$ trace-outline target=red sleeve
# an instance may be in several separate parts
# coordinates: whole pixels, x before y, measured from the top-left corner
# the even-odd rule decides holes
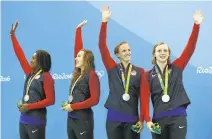
[[[55,102],[55,94],[54,81],[52,77],[49,72],[44,72],[44,77],[43,86],[46,97],[45,99],[35,103],[28,104],[28,109],[35,109],[44,108],[48,106],[53,105]]]
[[[73,104],[71,104],[71,108],[74,110],[80,109],[84,109],[89,108],[93,106],[98,104],[99,103],[100,93],[100,82],[98,77],[96,73],[94,72],[96,71],[92,71],[90,72],[89,81],[90,96],[91,97],[86,100],[85,101]]]
[[[183,71],[184,69],[188,63],[196,47],[196,45],[198,37],[200,25],[198,24],[194,24],[192,32],[190,36],[187,44],[186,47],[185,47],[183,52],[180,57],[176,59],[173,63],[173,65],[174,65],[182,69]]]
[[[75,42],[74,55],[74,59],[76,57],[79,51],[83,49],[82,33],[81,28],[82,27],[78,27],[76,30],[75,38]]]
[[[142,95],[140,96],[142,99],[142,111],[144,116],[144,120],[147,122],[151,121],[151,119],[149,115],[149,108],[150,92],[150,88],[148,80],[148,72],[145,72],[143,77],[142,80],[142,85],[140,89],[141,89],[141,91]]]
[[[140,89],[140,117],[139,120],[142,121],[144,120],[144,117],[142,109],[142,99],[143,101],[141,94],[142,96],[142,89]],[[140,88],[143,86],[144,70],[141,68],[140,67],[141,73],[140,86]]]
[[[17,40],[15,34],[12,34],[11,37],[12,42],[15,53],[21,65],[23,70],[26,75],[32,72],[32,70],[24,54],[24,53]]]
[[[114,61],[110,55],[110,53],[107,46],[106,40],[107,26],[107,22],[102,22],[100,31],[99,40],[99,47],[102,59],[107,71],[108,71],[117,65],[115,61]]]

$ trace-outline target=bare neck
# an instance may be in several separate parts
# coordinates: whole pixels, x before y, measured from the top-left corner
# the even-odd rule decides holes
[[[127,61],[121,61],[122,65],[123,64],[125,70],[127,67],[130,63],[130,61],[126,62]]]
[[[84,71],[84,67],[82,67],[80,68],[81,74],[82,75]]]
[[[157,60],[157,65],[158,65],[161,71],[162,73],[167,65],[167,62],[158,62]]]
[[[37,73],[40,69],[41,68],[36,68],[32,69],[33,74],[34,73]]]

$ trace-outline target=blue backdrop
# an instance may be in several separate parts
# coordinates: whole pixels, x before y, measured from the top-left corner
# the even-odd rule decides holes
[[[51,72],[55,80],[56,97],[56,101],[55,105],[48,108],[47,139],[67,139],[66,126],[66,119],[67,114],[60,109],[60,104],[62,100],[67,100],[69,83],[74,63],[73,49],[76,26],[84,19],[89,21],[83,28],[83,33],[84,47],[93,51],[95,55],[95,59],[96,69],[101,81],[101,96],[100,103],[94,107],[95,119],[95,139],[106,139],[105,121],[106,117],[106,110],[103,106],[108,95],[108,81],[106,72],[101,59],[98,47],[98,38],[101,22],[101,9],[105,3],[109,5],[112,12],[112,18],[109,22],[108,27],[108,46],[113,56],[113,58],[117,60],[113,54],[113,50],[115,45],[124,40],[130,43],[132,51],[132,63],[142,67],[147,71],[152,67],[151,62],[151,54],[153,45],[161,41],[166,42],[170,47],[172,51],[172,60],[176,59],[181,53],[186,44],[193,25],[193,14],[196,9],[201,9],[205,18],[202,24],[196,50],[189,64],[184,72],[184,84],[192,103],[188,108],[188,128],[187,139],[210,139],[212,135],[212,129],[211,125],[212,121],[212,105],[210,104],[212,96],[212,89],[211,85],[212,80],[211,75],[212,71],[211,62],[212,41],[211,37],[212,23],[212,2],[2,2],[1,8],[2,12],[1,39],[1,57],[2,59],[1,80],[2,89],[1,100],[2,139],[19,139],[18,127],[19,117],[19,112],[16,107],[16,102],[21,98],[24,82],[24,74],[18,61],[14,53],[9,32],[12,24],[19,19],[19,26],[16,32],[17,37],[23,49],[28,60],[30,60],[34,52],[38,49],[45,49],[51,53],[53,63]],[[150,133],[145,127],[141,135],[142,139],[151,139]]]

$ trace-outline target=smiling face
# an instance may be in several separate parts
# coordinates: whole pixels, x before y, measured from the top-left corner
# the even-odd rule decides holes
[[[160,63],[164,63],[169,62],[170,56],[170,50],[167,44],[163,43],[160,43],[156,45],[155,46],[153,50],[153,64]]]
[[[129,63],[131,60],[131,51],[130,47],[128,43],[125,43],[121,44],[117,49],[119,50],[116,52],[116,56],[120,59],[121,62]]]

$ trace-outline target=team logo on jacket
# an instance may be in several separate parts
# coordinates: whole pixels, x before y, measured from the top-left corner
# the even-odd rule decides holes
[[[152,78],[153,77],[157,76],[157,74],[152,74]]]
[[[40,77],[40,75],[38,75],[34,78],[37,79],[41,78]]]
[[[132,70],[131,73],[132,76],[134,76],[138,73],[134,70]]]

